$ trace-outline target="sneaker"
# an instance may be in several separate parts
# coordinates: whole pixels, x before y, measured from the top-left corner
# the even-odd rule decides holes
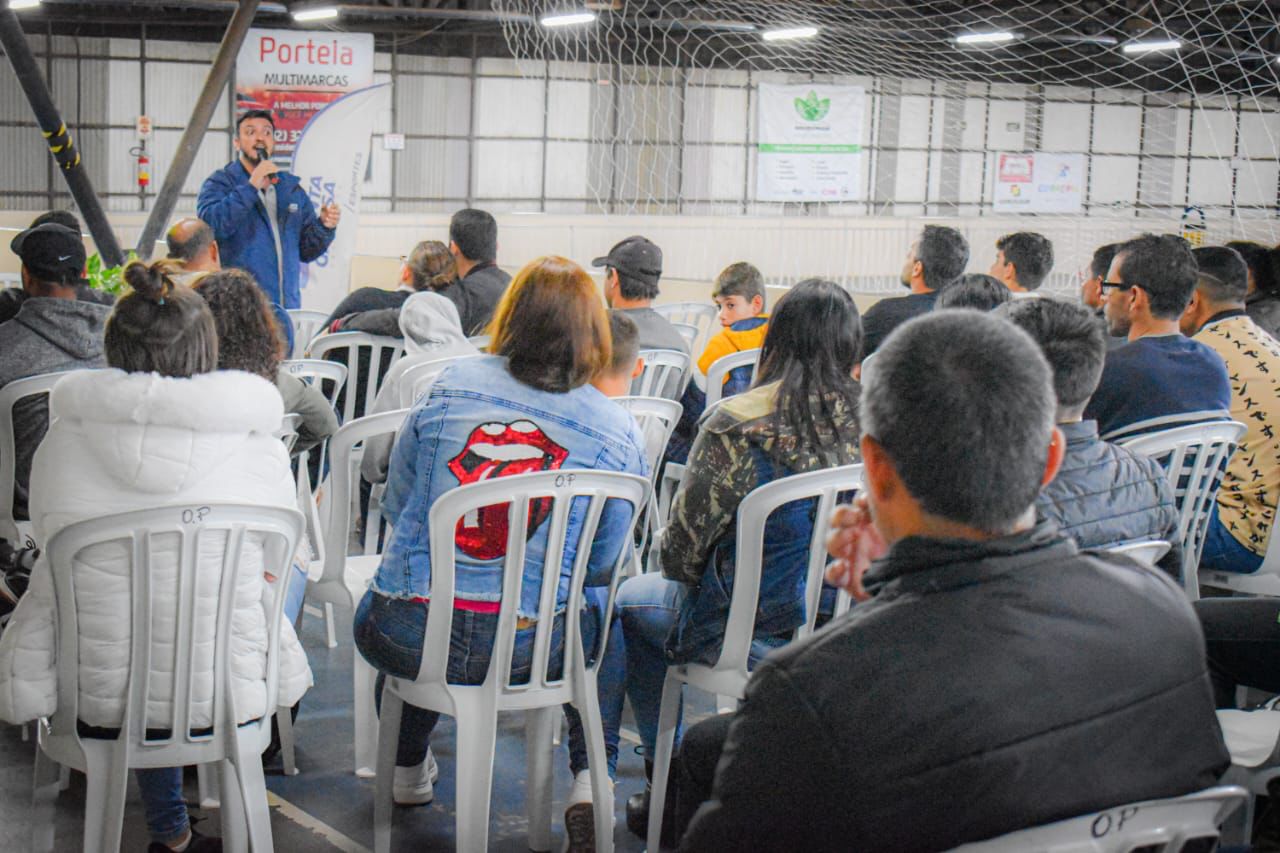
[[[421,805],[431,803],[434,797],[433,785],[439,775],[438,764],[429,748],[424,762],[412,767],[395,767],[393,782],[393,801],[399,805]]]
[[[569,804],[564,814],[565,842],[562,850],[571,853],[592,853],[595,849],[593,796],[589,771],[584,770],[575,775],[573,784],[567,800]],[[616,815],[611,814],[611,826],[616,825]]]
[[[222,853],[222,838],[204,836],[192,827],[190,831],[190,837],[185,847],[182,848],[182,853]],[[159,842],[152,841],[148,847],[148,853],[172,853],[176,849]]]

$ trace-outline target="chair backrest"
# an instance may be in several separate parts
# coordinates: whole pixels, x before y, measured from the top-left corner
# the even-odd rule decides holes
[[[812,633],[817,618],[825,570],[829,561],[826,548],[831,516],[839,498],[862,487],[863,465],[855,464],[784,477],[756,488],[738,506],[734,573],[729,612],[721,654],[714,668],[721,671],[746,673],[756,617],[762,575],[766,524],[774,511],[794,501],[816,499],[810,538],[805,591],[806,621],[797,631],[796,639]]]
[[[475,347],[483,352],[487,350],[491,342],[491,336],[487,334],[480,334],[478,335],[470,336],[468,339]]]
[[[690,356],[679,350],[640,350],[639,355],[644,361],[642,374],[631,381],[630,396],[639,397],[661,397],[673,400],[679,400],[683,392],[691,362]]]
[[[1190,593],[1196,588],[1198,566],[1212,509],[1228,463],[1247,430],[1246,425],[1233,421],[1213,421],[1149,433],[1118,442],[1121,446],[1156,459],[1164,468],[1174,492],[1184,552],[1183,579]]]
[[[716,322],[718,311],[716,305],[703,302],[679,302],[656,305],[652,308],[671,323],[679,323],[692,325],[698,329],[699,333],[696,340],[696,345],[691,351],[696,356],[705,345]]]
[[[669,323],[684,339],[691,354],[695,357],[699,352],[697,346],[702,333],[700,328],[696,325],[690,323],[674,322]]]
[[[293,345],[291,356],[296,356],[307,352],[310,343],[322,329],[329,315],[322,311],[306,309],[286,309],[293,326]]]
[[[440,373],[453,364],[465,359],[478,357],[479,354],[467,354],[429,360],[405,368],[399,379],[399,405],[406,408],[411,407],[427,392]]]
[[[1215,849],[1221,825],[1250,796],[1244,788],[1236,786],[1219,786],[1180,797],[1115,806],[1099,812],[1010,833],[999,837],[954,848],[952,853],[1099,853],[1162,853],[1201,852]]]
[[[332,361],[308,358],[281,361],[281,367],[290,374],[312,385],[318,385],[321,392],[331,405],[336,407],[338,396],[345,385],[349,372],[347,365]]]
[[[656,481],[662,458],[671,435],[680,419],[683,409],[680,403],[665,398],[626,396],[613,400],[628,410],[636,420],[644,437],[646,458],[648,462],[652,481]]]
[[[310,358],[325,359],[331,354],[342,354],[351,379],[339,397],[341,421],[346,423],[365,415],[371,408],[382,381],[393,362],[404,353],[404,341],[400,338],[379,336],[358,332],[341,332],[321,335],[311,343]],[[366,365],[361,365],[361,356],[367,354]]]
[[[344,424],[329,440],[330,473],[321,516],[324,559],[321,576],[316,582],[342,585],[350,538],[352,509],[357,486],[361,455],[357,446],[367,439],[377,435],[399,433],[409,409],[397,410],[366,416]],[[376,548],[379,537],[380,513],[380,488],[371,497],[366,518],[365,549]]]
[[[760,353],[759,347],[729,354],[718,359],[710,365],[707,372],[706,385],[706,405],[708,409],[717,403],[723,396],[723,386],[728,375],[731,371],[743,367],[750,366],[751,380],[754,384]]]
[[[16,543],[19,539],[19,531],[13,516],[13,506],[16,471],[16,449],[13,419],[13,411],[16,405],[27,398],[39,395],[47,395],[61,378],[75,371],[64,371],[39,375],[13,381],[0,388],[0,537]]]
[[[291,455],[298,438],[298,433],[302,420],[302,415],[295,413],[286,413],[282,419],[281,425],[275,436],[281,439],[287,450]]]
[[[1118,545],[1105,549],[1109,553],[1122,555],[1130,557],[1148,566],[1153,566],[1170,551],[1171,544],[1164,540],[1146,540]]]
[[[57,708],[53,718],[53,731],[65,734],[77,731],[81,636],[77,614],[94,606],[77,600],[78,567],[89,548],[122,547],[128,556],[131,611],[123,615],[130,620],[131,632],[125,710],[118,742],[131,753],[162,747],[174,766],[204,763],[232,753],[237,719],[233,690],[232,642],[238,584],[242,572],[266,570],[281,581],[267,617],[266,708],[273,709],[277,703],[283,587],[304,522],[297,509],[217,503],[138,510],[79,522],[63,528],[46,544],[55,597],[57,648]],[[212,682],[212,730],[196,725],[191,698]],[[172,671],[162,679],[152,679],[151,664],[156,648],[171,648]],[[176,587],[176,612],[161,612],[153,606],[164,586]],[[148,719],[158,701],[171,703],[167,719]],[[247,547],[262,547],[263,564],[243,560]],[[212,659],[197,667],[205,657],[194,650],[210,644],[215,649]],[[210,555],[221,566],[218,578],[207,577]],[[216,610],[211,612],[206,602],[210,596],[216,597]],[[169,566],[176,554],[179,563],[174,573]],[[152,756],[143,766],[157,766]]]
[[[621,566],[628,558],[634,525],[649,496],[650,484],[642,477],[617,472],[564,470],[510,476],[460,487],[441,495],[430,509],[431,586],[429,594],[434,612],[453,614],[457,529],[464,517],[485,507],[506,506],[508,538],[502,564],[502,596],[491,664],[483,686],[500,697],[565,687],[565,679],[548,676],[558,589],[566,549],[572,542],[575,554],[565,613],[580,614],[592,545],[607,500],[621,500],[630,505],[630,523],[622,536],[620,552],[614,564],[604,622],[606,633]],[[531,510],[546,517],[534,527],[548,531],[530,675],[528,683],[510,685],[510,671],[529,535]],[[418,684],[444,684],[450,642],[451,618],[427,620]],[[565,619],[564,636],[565,658],[563,672],[580,676],[588,668],[581,652],[579,619]],[[575,537],[569,535],[570,512],[584,509],[584,517]],[[597,655],[591,668],[598,667],[603,655]],[[608,634],[601,633],[601,648]]]

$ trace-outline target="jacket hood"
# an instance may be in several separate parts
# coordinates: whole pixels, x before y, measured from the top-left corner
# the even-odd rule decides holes
[[[78,432],[108,474],[132,490],[163,494],[181,491],[202,481],[254,434],[272,435],[281,427],[284,403],[273,383],[241,371],[220,371],[187,378],[164,377],[154,373],[128,373],[114,369],[72,374],[57,384],[50,397],[50,414]]]
[[[73,359],[85,361],[101,358],[103,354],[103,337],[105,321],[111,310],[107,306],[79,300],[36,297],[26,299],[14,320],[49,343],[65,352]]]
[[[425,291],[413,294],[404,302],[399,314],[399,325],[404,338],[407,353],[413,355],[428,354],[439,358],[478,353],[476,347],[468,341],[462,330],[459,313],[454,303],[438,293]]]

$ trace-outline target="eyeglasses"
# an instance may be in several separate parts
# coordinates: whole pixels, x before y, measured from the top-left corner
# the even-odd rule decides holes
[[[1111,289],[1125,291],[1133,288],[1140,287],[1140,285],[1130,283],[1106,281],[1105,280],[1101,282],[1100,286],[1104,294],[1107,289]]]

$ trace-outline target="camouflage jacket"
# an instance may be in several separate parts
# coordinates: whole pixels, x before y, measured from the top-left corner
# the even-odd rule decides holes
[[[817,425],[824,442],[820,449],[801,444],[801,438],[788,428],[777,432],[773,420],[778,383],[772,383],[724,400],[702,424],[690,454],[684,485],[674,499],[662,545],[661,560],[664,577],[698,586],[715,551],[719,559],[732,561],[733,548],[715,548],[722,540],[736,536],[736,512],[741,501],[755,488],[781,476],[856,463],[859,459],[860,429],[857,416],[842,399],[833,395],[827,401],[837,414],[830,422]],[[761,471],[761,462],[774,471]],[[732,565],[721,567],[731,573]]]

